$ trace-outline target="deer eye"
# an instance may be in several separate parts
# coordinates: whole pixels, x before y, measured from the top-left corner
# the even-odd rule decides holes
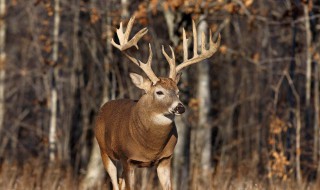
[[[165,94],[161,91],[157,91],[156,94],[159,95],[163,95]]]

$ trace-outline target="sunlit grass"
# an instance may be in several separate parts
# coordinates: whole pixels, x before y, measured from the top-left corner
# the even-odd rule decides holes
[[[80,174],[76,176],[70,166],[61,167],[49,166],[42,162],[38,161],[28,162],[21,166],[17,163],[5,162],[0,166],[0,189],[7,190],[23,190],[46,189],[64,189],[68,190],[75,189],[83,189],[81,183],[84,176]],[[262,190],[266,189],[279,190],[294,190],[298,189],[307,190],[315,190],[320,189],[320,185],[315,182],[308,182],[304,181],[300,188],[295,180],[290,178],[284,181],[279,180],[277,181],[271,181],[265,178],[254,175],[248,171],[235,171],[230,168],[220,169],[213,175],[213,183],[211,189],[224,190]],[[137,175],[137,181],[136,189],[157,189],[161,190],[154,170],[151,170],[143,174],[142,170],[138,170]],[[106,190],[111,189],[110,182],[107,176],[92,188],[97,190],[102,189]],[[144,175],[148,179],[142,179]]]

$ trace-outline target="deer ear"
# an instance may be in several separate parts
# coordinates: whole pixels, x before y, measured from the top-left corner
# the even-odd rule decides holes
[[[145,92],[148,92],[150,90],[152,83],[149,79],[145,78],[142,76],[138,74],[134,73],[130,73],[130,77],[135,86],[136,86],[141,89],[145,90]]]
[[[179,71],[176,75],[175,81],[177,85],[178,84],[181,78],[182,73],[180,72]]]

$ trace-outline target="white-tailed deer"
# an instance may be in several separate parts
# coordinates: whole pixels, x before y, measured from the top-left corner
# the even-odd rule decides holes
[[[95,134],[99,145],[104,166],[110,177],[114,190],[123,189],[134,189],[134,168],[156,166],[159,179],[163,189],[172,189],[171,182],[171,160],[178,136],[174,120],[175,115],[179,115],[185,112],[185,108],[179,99],[179,91],[177,85],[179,79],[181,69],[185,67],[211,57],[218,49],[220,42],[220,34],[216,43],[212,41],[210,31],[209,48],[207,49],[205,43],[205,34],[201,35],[201,52],[199,55],[197,49],[197,32],[193,21],[193,49],[194,57],[188,60],[187,40],[185,32],[183,29],[183,43],[184,59],[182,63],[176,66],[175,61],[175,56],[172,48],[170,47],[172,55],[170,58],[162,46],[162,52],[169,63],[170,67],[169,78],[157,77],[152,70],[151,66],[152,58],[152,52],[150,43],[149,45],[149,57],[146,64],[135,58],[124,51],[134,46],[138,49],[137,43],[147,32],[147,27],[141,30],[129,41],[129,36],[135,18],[131,18],[128,24],[125,33],[121,22],[117,34],[120,44],[116,44],[112,38],[111,44],[124,53],[124,55],[144,71],[148,78],[142,76],[134,73],[129,74],[135,86],[145,91],[145,94],[137,101],[127,99],[115,100],[105,103],[100,110],[96,120]],[[120,162],[123,168],[122,179],[118,182],[116,162]]]

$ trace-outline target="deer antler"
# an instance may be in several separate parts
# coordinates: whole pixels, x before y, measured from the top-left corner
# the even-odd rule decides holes
[[[194,54],[193,58],[189,59],[188,60],[187,40],[185,31],[183,28],[183,50],[184,54],[183,58],[183,62],[177,66],[175,66],[175,58],[174,53],[171,47],[170,47],[172,54],[172,58],[170,58],[164,50],[162,46],[162,51],[170,66],[170,70],[169,77],[170,78],[174,80],[176,79],[176,75],[183,68],[195,63],[199,62],[212,56],[217,50],[220,44],[221,37],[219,33],[219,35],[216,43],[215,44],[212,40],[212,33],[210,29],[209,45],[209,49],[206,49],[205,39],[205,35],[203,32],[201,35],[201,52],[199,55],[197,51],[198,49],[197,36],[197,32],[194,21],[192,22],[193,28],[193,50]]]
[[[138,45],[137,44],[140,39],[148,32],[148,29],[146,28],[141,29],[132,39],[128,41],[129,37],[135,18],[134,16],[130,18],[130,19],[125,32],[123,32],[122,22],[121,21],[119,29],[117,29],[117,34],[119,41],[120,44],[116,44],[112,38],[111,43],[111,44],[118,49],[123,52],[123,54],[127,57],[134,63],[142,69],[148,77],[153,83],[153,84],[158,83],[159,79],[154,73],[151,67],[152,57],[153,56],[151,46],[149,42],[149,53],[148,62],[144,63],[137,59],[131,56],[127,53],[124,51],[134,46],[138,49],[139,49]]]
[[[169,64],[170,68],[170,71],[169,78],[175,79],[173,78],[176,77],[176,70],[175,55],[173,50],[171,46],[169,46],[171,51],[172,57],[171,59],[166,52],[165,53],[164,46],[162,46],[162,52],[164,55]]]

